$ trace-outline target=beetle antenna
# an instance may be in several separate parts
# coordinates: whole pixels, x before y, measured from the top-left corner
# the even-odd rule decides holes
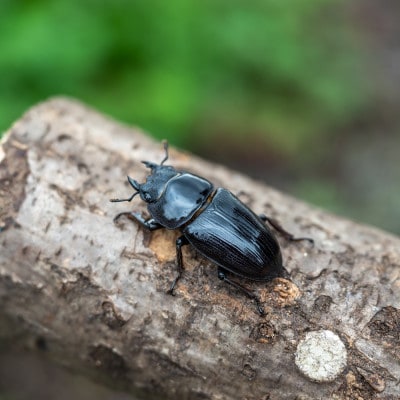
[[[126,202],[124,201],[128,202],[132,201],[132,200],[135,196],[139,194],[139,191],[136,192],[135,192],[128,198],[124,199],[120,199],[116,198],[110,199],[110,202]]]
[[[137,181],[132,178],[128,176],[127,178],[129,183],[136,191],[128,198],[124,199],[120,199],[114,198],[115,199],[110,199],[111,202],[123,202],[127,201],[128,202],[132,201],[133,198],[140,193],[140,185]]]
[[[163,144],[165,153],[165,157],[164,158],[161,162],[160,165],[163,165],[165,161],[167,161],[169,157],[168,147],[169,147],[167,140],[163,140]]]

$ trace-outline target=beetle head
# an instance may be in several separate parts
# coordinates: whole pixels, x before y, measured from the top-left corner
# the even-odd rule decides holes
[[[162,195],[168,182],[168,181],[180,173],[171,166],[166,166],[150,163],[149,168],[151,168],[151,174],[147,178],[145,183],[139,185],[139,189],[140,196],[144,201],[148,203],[152,203],[158,200]]]
[[[150,203],[156,202],[162,195],[169,180],[180,173],[171,166],[165,166],[163,165],[169,156],[168,151],[168,141],[163,142],[165,153],[164,159],[158,164],[148,161],[142,161],[147,168],[151,169],[151,173],[147,178],[145,183],[140,184],[134,179],[128,176],[127,178],[129,183],[136,191],[128,198],[124,199],[111,199],[110,202],[122,202],[126,201],[130,202],[133,198],[139,194],[143,201]]]
[[[148,203],[152,203],[158,200],[162,195],[169,180],[178,174],[180,174],[171,166],[165,166],[164,164],[168,159],[169,155],[168,150],[168,142],[164,141],[163,143],[165,155],[162,161],[158,164],[148,161],[141,161],[145,166],[151,170],[151,174],[147,178],[145,183],[140,185],[136,187],[131,184],[140,193],[141,199]]]

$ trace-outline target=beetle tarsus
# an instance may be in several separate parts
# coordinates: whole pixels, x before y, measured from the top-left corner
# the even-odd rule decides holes
[[[311,238],[305,237],[301,237],[297,238],[292,234],[287,231],[280,225],[278,221],[272,218],[268,217],[264,214],[260,214],[259,217],[263,222],[267,222],[278,232],[287,240],[292,241],[309,241],[313,246],[315,241]]]
[[[175,290],[174,290],[177,280],[178,282],[178,277],[177,279],[176,277],[171,285],[170,289],[167,290],[167,294],[172,295],[170,296],[175,296]]]
[[[130,216],[131,212],[122,212],[118,214],[114,217],[113,222],[116,223],[117,223],[118,220],[123,216]]]
[[[223,281],[236,288],[242,292],[248,297],[256,302],[257,311],[258,311],[260,315],[265,315],[265,312],[261,304],[261,302],[257,295],[240,284],[227,278],[226,274],[226,270],[221,267],[218,267],[218,278]]]

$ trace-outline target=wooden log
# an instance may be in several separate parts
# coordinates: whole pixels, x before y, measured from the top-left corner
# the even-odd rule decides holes
[[[235,193],[257,213],[264,213],[277,219],[290,233],[315,238],[315,247],[303,242],[293,244],[279,238],[290,279],[276,279],[270,283],[241,281],[261,298],[266,314],[260,317],[252,301],[217,279],[216,267],[189,247],[184,249],[185,271],[173,297],[165,294],[176,274],[175,247],[176,232],[163,230],[150,233],[127,220],[114,224],[112,219],[118,212],[132,210],[146,212],[145,204],[137,198],[131,203],[110,203],[109,198],[129,196],[132,192],[125,179],[127,173],[142,183],[148,173],[140,160],[162,161],[163,146],[145,136],[139,129],[123,126],[70,99],[54,98],[29,110],[4,136],[0,153],[0,314],[2,338],[31,344],[57,362],[106,384],[124,388],[140,397],[175,399],[355,399],[400,398],[400,239],[378,230],[349,221],[303,203],[238,173],[174,149],[170,153],[170,164],[203,176]]]

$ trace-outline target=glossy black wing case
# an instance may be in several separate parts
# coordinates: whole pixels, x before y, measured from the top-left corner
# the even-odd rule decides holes
[[[218,265],[235,274],[254,280],[268,280],[281,275],[282,271],[282,258],[278,242],[268,227],[246,206],[228,190],[219,187],[208,207],[183,229],[183,233],[188,240],[198,251]]]

